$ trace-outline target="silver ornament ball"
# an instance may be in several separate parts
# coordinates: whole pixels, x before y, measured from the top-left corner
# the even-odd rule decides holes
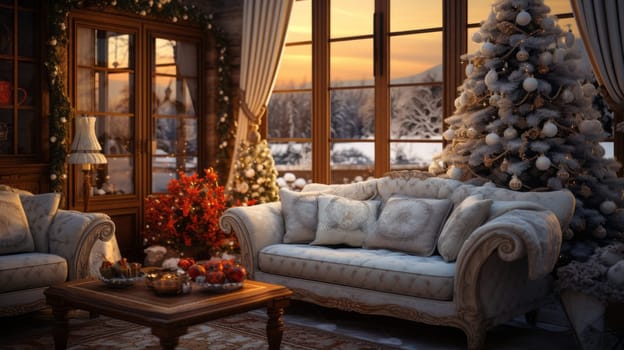
[[[617,208],[617,207],[616,203],[610,200],[606,200],[600,204],[600,210],[603,214],[608,215],[614,213]]]
[[[539,170],[544,171],[550,168],[551,164],[551,160],[546,156],[544,155],[540,155],[536,160],[535,165]]]
[[[536,90],[538,86],[538,82],[536,78],[532,77],[525,78],[522,85],[524,90],[528,92],[532,92]]]
[[[548,121],[543,125],[542,130],[542,135],[546,137],[554,137],[558,132],[558,127],[552,121]]]
[[[527,11],[523,10],[517,14],[517,15],[515,20],[517,24],[521,26],[525,26],[527,25],[531,22],[532,18],[530,14]]]
[[[500,136],[497,134],[493,132],[486,135],[485,140],[486,144],[492,146],[490,145],[495,145],[499,143],[500,141]]]
[[[504,130],[503,138],[508,139],[508,140],[516,138],[518,134],[516,129],[514,127],[510,126]]]

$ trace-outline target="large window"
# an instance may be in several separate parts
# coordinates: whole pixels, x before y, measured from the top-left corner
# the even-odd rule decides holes
[[[309,181],[329,183],[344,183],[371,176],[380,176],[389,170],[412,169],[426,169],[432,156],[443,148],[444,118],[452,114],[457,87],[465,79],[460,56],[479,47],[469,39],[491,12],[491,0],[435,0],[425,1],[403,0],[301,0],[294,3],[283,58],[265,122],[267,138],[280,175],[290,172]],[[558,25],[578,35],[568,0],[550,0],[551,13],[559,18]],[[606,144],[607,156],[613,156],[613,142]]]

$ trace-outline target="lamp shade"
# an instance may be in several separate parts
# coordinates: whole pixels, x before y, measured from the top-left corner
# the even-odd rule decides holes
[[[67,161],[71,164],[103,164],[107,163],[107,159],[104,154],[100,153],[101,149],[102,149],[97,139],[95,131],[95,127],[96,117],[80,116],[75,118],[75,133],[68,157]]]

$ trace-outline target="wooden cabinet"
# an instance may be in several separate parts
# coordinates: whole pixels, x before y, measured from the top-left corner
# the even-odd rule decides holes
[[[176,176],[178,171],[190,173],[200,169],[199,146],[203,121],[200,117],[203,110],[201,60],[203,47],[201,31],[194,27],[153,22],[148,18],[112,13],[78,10],[70,12],[69,88],[71,99],[76,115],[96,116],[96,135],[108,162],[97,166],[93,172],[89,210],[107,212],[115,221],[122,254],[129,257],[140,255],[142,247],[139,233],[142,227],[143,198],[153,192],[165,192],[168,181]],[[82,188],[83,180],[79,165],[70,169],[70,206],[79,209],[83,207]]]
[[[45,6],[33,1],[0,1],[0,183],[6,184],[35,192],[44,192],[48,190],[47,145],[48,124],[43,114],[42,53],[41,39],[43,35],[42,16]]]

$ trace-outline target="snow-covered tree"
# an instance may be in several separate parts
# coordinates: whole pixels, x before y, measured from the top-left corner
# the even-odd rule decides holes
[[[522,191],[569,189],[577,199],[575,213],[570,228],[565,234],[568,244],[581,241],[592,243],[590,250],[606,240],[623,238],[624,221],[623,179],[616,176],[621,164],[605,156],[605,150],[600,143],[610,135],[604,129],[602,112],[591,105],[597,91],[581,63],[581,52],[575,44],[575,36],[569,31],[562,30],[542,0],[498,0],[493,3],[492,12],[471,39],[481,45],[479,51],[462,56],[466,63],[466,79],[459,88],[460,95],[455,101],[456,111],[447,119],[448,129],[442,134],[448,144],[430,166],[430,171],[438,175],[466,181],[488,180],[500,186]]]

